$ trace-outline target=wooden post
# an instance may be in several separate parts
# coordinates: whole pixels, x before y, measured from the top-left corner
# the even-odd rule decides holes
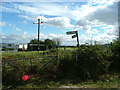
[[[32,69],[32,62],[30,57],[30,73]]]

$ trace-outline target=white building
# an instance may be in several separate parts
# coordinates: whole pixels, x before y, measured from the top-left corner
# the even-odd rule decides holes
[[[10,50],[10,48],[16,50],[20,49],[25,50],[27,50],[27,44],[21,44],[9,43],[0,43],[0,49],[1,51],[4,47],[5,50],[5,48],[9,48]]]
[[[0,43],[0,50],[2,50],[2,48],[10,48],[16,50],[18,50],[19,47],[18,44],[10,43]]]
[[[19,45],[19,49],[26,50],[27,50],[27,44],[19,44],[18,47]]]

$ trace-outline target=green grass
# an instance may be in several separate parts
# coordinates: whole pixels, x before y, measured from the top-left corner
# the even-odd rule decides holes
[[[27,81],[23,81],[23,84],[16,87],[17,88],[118,88],[119,86],[120,78],[118,76],[114,75],[114,76],[112,75],[111,77],[105,80],[91,81],[93,80],[83,81],[79,79],[81,78],[66,79],[55,79],[53,80],[49,78],[50,79],[46,78],[39,78],[41,77],[33,78],[29,78],[31,79]]]
[[[10,57],[12,59],[17,59],[26,58],[39,57],[44,55],[42,54],[49,51],[38,51],[40,52],[36,51],[28,51],[24,52],[4,52],[2,53],[2,57]],[[52,56],[52,53],[51,54]]]
[[[2,53],[2,57],[10,57],[16,59],[21,58],[25,58],[39,56],[40,54],[36,51],[30,51],[32,52],[28,51],[30,52],[4,52]]]
[[[106,80],[104,81],[100,80],[96,82],[91,81],[87,81],[79,84],[73,85],[71,86],[74,86],[82,88],[118,88],[118,87],[120,80],[119,78],[114,78],[110,80]]]
[[[76,47],[64,47],[66,48],[63,47],[59,47],[59,50],[65,50],[63,49],[69,50],[73,50],[78,48]]]

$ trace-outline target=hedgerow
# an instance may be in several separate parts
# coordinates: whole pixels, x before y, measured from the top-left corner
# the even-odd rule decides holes
[[[69,50],[51,50],[53,51],[49,53],[49,55],[53,55],[54,54],[58,55],[58,58],[52,62],[47,62],[50,63],[45,65],[45,63],[43,62],[39,62],[35,64],[31,64],[33,65],[31,67],[28,60],[28,63],[24,63],[19,65],[16,64],[18,68],[17,70],[15,67],[10,66],[8,67],[5,65],[2,66],[3,70],[2,69],[3,75],[3,84],[6,85],[6,84],[10,85],[14,85],[17,83],[15,82],[22,83],[21,78],[22,76],[26,74],[31,75],[35,75],[39,74],[41,78],[41,76],[42,76],[46,78],[57,78],[74,77],[78,77],[84,80],[91,79],[96,80],[100,79],[102,75],[110,73],[120,73],[120,68],[119,70],[120,64],[120,40],[115,40],[117,41],[114,41],[107,46],[99,45],[92,45],[88,46],[84,45],[81,47],[80,45],[79,49]],[[21,52],[19,53],[6,53],[2,55],[3,60],[15,59],[19,59],[20,57],[24,58],[31,57],[40,56],[40,54],[36,52],[27,52],[27,54]],[[41,66],[46,65],[43,67]],[[11,61],[10,63],[12,63]]]

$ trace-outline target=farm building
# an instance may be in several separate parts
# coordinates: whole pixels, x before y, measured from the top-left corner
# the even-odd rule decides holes
[[[1,51],[12,50],[18,50],[16,51],[21,50],[27,50],[27,44],[21,44],[9,43],[0,43],[0,49]]]
[[[18,44],[10,43],[1,43],[0,46],[0,50],[8,49],[11,50],[18,50],[19,46]]]
[[[27,50],[28,47],[27,44],[18,44],[19,48],[19,50]]]
[[[38,49],[38,44],[32,44],[28,43],[28,50],[31,51],[37,51]],[[47,46],[43,44],[40,44],[40,46],[39,50],[46,50],[47,48]]]

